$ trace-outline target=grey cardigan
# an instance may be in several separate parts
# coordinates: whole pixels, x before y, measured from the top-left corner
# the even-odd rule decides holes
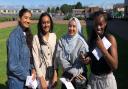
[[[79,55],[82,50],[84,54],[85,53],[88,52],[88,45],[83,43],[80,39],[77,39],[77,44],[76,44],[74,49],[73,50],[70,54],[67,54],[65,51],[65,44],[66,38],[65,36],[61,38],[58,43],[56,49],[55,61],[55,65],[54,65],[56,69],[59,63],[60,64],[61,64],[65,72],[66,71],[70,73],[74,75],[72,76],[76,76],[79,75],[79,74],[87,71],[86,68],[85,64],[81,62],[81,59],[79,59]]]

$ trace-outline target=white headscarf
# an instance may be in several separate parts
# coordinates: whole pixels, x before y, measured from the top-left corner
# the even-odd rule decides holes
[[[75,20],[77,29],[79,35],[82,34],[81,31],[81,26],[80,22],[76,17],[72,17],[71,19],[70,17],[69,23],[73,20]]]
[[[81,38],[81,33],[82,35],[81,30],[81,26],[80,22],[76,17],[72,17],[69,21],[69,23],[73,20],[75,20],[76,24],[77,32],[74,36],[68,36],[67,34],[66,39],[65,48],[66,52],[70,54],[73,50],[75,47],[77,43],[77,39],[80,39],[87,48],[86,52],[87,51],[88,53],[88,46],[84,39],[83,38],[82,36]]]

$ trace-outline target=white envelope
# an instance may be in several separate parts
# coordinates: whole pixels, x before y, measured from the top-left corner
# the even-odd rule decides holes
[[[66,78],[62,77],[64,78],[60,78],[60,80],[64,85],[65,83],[66,88],[69,89],[75,89],[71,82],[66,80]]]
[[[32,76],[27,76],[26,82],[25,86],[28,86],[32,88],[32,89],[36,89],[38,85],[38,83],[36,79],[34,80],[32,80]]]
[[[99,48],[97,46],[92,52],[94,56],[95,56],[98,61],[99,61],[99,60],[102,56],[102,54]],[[105,48],[108,49],[111,45],[111,44],[106,37],[103,37],[102,41],[103,43]]]

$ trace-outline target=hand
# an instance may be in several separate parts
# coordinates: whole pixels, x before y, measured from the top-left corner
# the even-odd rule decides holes
[[[36,73],[35,69],[32,69],[32,76],[31,74],[32,77],[33,82],[36,78]]]
[[[56,70],[54,70],[54,74],[52,82],[52,86],[53,88],[56,87],[57,83],[57,74]]]
[[[89,56],[87,57],[83,60],[83,63],[88,64],[90,64],[91,60],[91,58]]]
[[[47,89],[47,85],[46,82],[42,82],[41,85],[42,89]]]
[[[85,59],[87,55],[88,54],[84,54],[83,51],[81,51],[79,57],[80,59],[85,60]]]
[[[97,35],[96,44],[97,46],[101,51],[105,48],[103,43],[102,40],[99,35]]]
[[[77,76],[76,77],[77,80],[82,80],[86,78],[81,74],[80,74]]]
[[[47,83],[45,79],[42,77],[40,77],[41,89],[49,89],[47,87]]]
[[[77,78],[74,76],[69,80],[71,82],[75,79],[73,78]]]
[[[82,53],[81,51],[79,56],[82,62],[86,64],[89,64],[91,59],[87,54],[83,54],[83,51]]]

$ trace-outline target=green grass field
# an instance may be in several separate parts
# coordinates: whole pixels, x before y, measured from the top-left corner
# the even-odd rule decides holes
[[[128,76],[128,71],[126,70],[128,67],[128,54],[126,50],[128,49],[128,42],[120,38],[119,36],[115,35],[117,40],[118,46],[119,63],[119,65],[118,70],[114,72],[117,82],[118,86],[118,89],[128,89],[127,82],[128,84],[127,74]],[[7,79],[6,72],[6,63],[7,59],[6,52],[6,41],[8,37],[10,32],[12,31],[13,27],[12,28],[0,29],[0,89],[7,89],[6,84]],[[54,31],[56,34],[58,39],[63,35],[66,33],[67,26],[62,24],[55,24],[54,27]],[[32,29],[32,33],[35,34],[37,32],[36,25],[37,24],[33,24],[31,27]],[[87,39],[87,36],[88,38],[87,33],[91,31],[85,29],[85,27],[82,29],[84,29],[84,33],[86,34],[84,34]],[[60,89],[60,83],[57,88],[58,89]]]

